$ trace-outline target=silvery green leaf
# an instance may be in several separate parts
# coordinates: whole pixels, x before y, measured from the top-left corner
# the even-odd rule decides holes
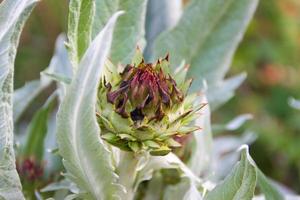
[[[238,129],[244,125],[247,121],[253,119],[253,116],[250,114],[242,114],[229,121],[228,123],[224,124],[214,124],[212,128],[213,128],[214,134],[215,134],[222,131],[234,131]]]
[[[193,172],[198,176],[203,175],[203,173],[209,169],[212,162],[212,135],[210,121],[210,109],[205,95],[204,94],[200,96],[199,96],[196,102],[196,104],[207,104],[200,110],[201,114],[197,120],[196,118],[195,125],[200,127],[201,129],[193,133],[193,146],[191,154],[191,157],[188,162],[188,165]]]
[[[49,65],[42,73],[54,74],[58,76],[63,77],[66,79],[71,79],[72,77],[72,68],[71,63],[68,57],[68,52],[65,45],[66,38],[64,34],[61,34],[57,37],[55,45],[55,49],[53,57],[52,57]],[[43,77],[42,75],[42,79],[47,79],[47,77]]]
[[[231,77],[225,80],[221,80],[211,84],[210,85],[206,84],[208,86],[204,86],[204,88],[206,88],[208,96],[207,96],[209,103],[210,101],[211,110],[213,111],[215,110],[226,102],[231,98],[234,96],[234,92],[242,83],[246,78],[246,73],[241,73],[241,74]],[[206,80],[203,81],[206,82]]]
[[[298,200],[300,197],[299,195],[298,197],[295,193],[275,182],[266,177],[261,170],[257,167],[258,178],[257,179],[257,184],[259,189],[262,194],[253,198],[253,200]]]
[[[42,74],[57,82],[63,83],[66,84],[70,84],[71,82],[71,78],[69,78],[63,75],[55,73],[43,72],[42,73]]]
[[[45,84],[43,83],[39,80],[35,80],[27,83],[22,87],[14,91],[13,106],[13,114],[14,122],[17,122],[25,110],[29,105],[32,100],[44,89],[48,86],[48,83]]]
[[[104,25],[107,21],[116,11],[121,10],[125,11],[125,15],[121,16],[116,25],[114,32],[110,58],[114,64],[120,63],[125,64],[130,63],[132,57],[138,45],[142,49],[144,45],[144,31],[147,0],[96,0],[96,9],[95,18],[93,26],[93,37],[102,29]]]
[[[69,180],[67,179],[62,179],[61,181],[57,182],[51,183],[45,187],[40,190],[42,192],[47,192],[61,190],[67,190],[72,192],[73,193],[78,193],[79,191],[75,184]]]
[[[236,151],[237,147],[238,148],[243,144],[251,145],[256,139],[257,138],[256,134],[252,132],[247,131],[240,136],[221,136],[214,138],[213,143],[213,157],[211,171],[213,172],[213,176],[211,178],[212,180],[217,181],[222,180],[231,170],[234,165],[239,159],[239,152]]]
[[[44,106],[37,111],[33,117],[33,118],[28,127],[26,135],[26,142],[23,148],[22,152],[22,156],[28,157],[35,156],[33,157],[39,161],[43,161],[44,151],[44,141],[47,134],[48,128],[48,118],[52,109],[54,105],[54,100],[56,95],[54,92],[48,99]]]
[[[13,105],[12,99],[13,93],[13,86],[14,64],[17,48],[21,31],[26,20],[30,14],[37,1],[35,0],[4,0],[0,5],[0,199],[14,200],[15,199],[24,199],[21,189],[21,185],[15,166],[15,158],[13,146],[13,113],[12,109]]]
[[[58,90],[60,102],[63,97],[65,93],[66,87],[66,85],[70,84],[73,74],[72,67],[65,44],[65,42],[66,38],[64,34],[60,34],[56,39],[55,50],[54,54],[50,62],[49,67],[44,70],[41,74],[41,81],[49,80],[49,81],[53,80],[56,81],[57,86]]]
[[[235,130],[239,128],[247,121],[254,118],[253,117],[251,114],[242,114],[244,115],[239,115],[239,116],[235,118],[226,125],[226,130]]]
[[[71,0],[69,3],[69,7],[68,28],[68,41],[67,45],[69,52],[71,62],[74,69],[77,69],[79,63],[81,58],[84,54],[90,43],[92,39],[92,26],[94,18],[95,12],[95,0]]]
[[[183,7],[182,4],[182,0],[150,0],[147,5],[146,24],[146,37],[147,45],[145,50],[144,51],[145,57],[146,59],[150,59],[153,52],[153,44],[155,40],[155,39],[161,32],[169,29],[175,26],[182,14]]]
[[[250,200],[253,198],[257,180],[257,175],[258,177],[256,166],[249,154],[248,146],[244,145],[240,148],[241,152],[241,159],[235,166],[232,170],[230,174],[226,177],[224,181],[217,185],[212,191],[208,192],[204,199],[207,200],[226,200],[230,199],[235,200]]]
[[[258,0],[241,0],[237,1],[233,0],[191,0],[185,9],[183,14],[179,22],[174,28],[159,35],[154,46],[154,57],[159,57],[164,55],[169,51],[171,66],[175,68],[184,60],[191,66],[187,76],[195,78],[191,88],[192,91],[198,91],[201,89],[203,80],[206,80],[208,85],[208,94],[210,95],[213,85],[218,84],[223,87],[223,79],[230,65],[234,53],[257,6]],[[218,104],[222,103],[232,96],[228,95],[224,100],[222,95],[216,96],[223,99],[219,100],[215,97],[213,100],[209,95],[208,99],[211,104],[211,108],[214,109],[214,100],[218,100]],[[227,93],[233,93],[232,88],[228,87]]]
[[[55,47],[55,51],[53,56],[48,67],[42,72],[40,80],[35,80],[29,82],[22,87],[14,91],[13,110],[14,122],[17,122],[20,117],[25,110],[33,99],[38,95],[46,88],[51,84],[52,78],[46,76],[43,74],[53,74],[64,77],[64,78],[69,79],[72,77],[72,69],[64,43],[66,37],[62,34],[57,37]]]
[[[266,200],[284,200],[284,198],[282,194],[280,194],[280,193],[277,189],[268,179],[263,173],[262,171],[258,169],[257,171],[258,175],[257,184],[261,191],[264,195]]]
[[[60,153],[63,158],[63,163],[67,171],[66,176],[77,185],[79,189],[83,191],[86,199],[112,199],[118,197],[122,192],[118,183],[118,178],[114,171],[111,161],[111,153],[106,147],[103,141],[100,137],[100,131],[95,114],[96,96],[98,84],[105,61],[107,58],[111,44],[114,25],[121,12],[117,12],[111,19],[90,45],[80,62],[78,69],[70,84],[67,88],[66,94],[60,106],[57,116],[58,121],[57,128],[57,141]]]

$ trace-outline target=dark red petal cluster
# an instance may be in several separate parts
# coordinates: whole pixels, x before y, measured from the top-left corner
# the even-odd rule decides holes
[[[184,97],[181,91],[177,87],[175,82],[170,75],[165,75],[158,62],[155,66],[154,64],[141,62],[138,66],[127,65],[121,75],[122,80],[119,85],[115,86],[116,89],[112,91],[112,87],[109,83],[105,86],[108,88],[107,97],[107,101],[112,104],[114,104],[116,112],[125,118],[130,117],[134,121],[144,120],[145,115],[150,120],[154,119],[161,120],[165,114],[165,111],[169,109],[173,105],[182,102]],[[126,103],[130,103],[132,110],[127,110]]]
[[[21,177],[26,179],[30,181],[34,181],[42,177],[44,172],[43,166],[38,163],[34,158],[28,158],[21,161],[22,162],[17,162],[17,170]]]

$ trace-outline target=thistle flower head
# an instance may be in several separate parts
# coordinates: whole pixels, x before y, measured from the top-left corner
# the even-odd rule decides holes
[[[183,100],[184,97],[181,91],[177,88],[176,83],[171,76],[164,73],[159,62],[155,65],[151,63],[147,64],[143,61],[137,66],[131,65],[127,65],[121,74],[121,81],[116,89],[112,91],[112,87],[108,82],[107,86],[108,90],[107,95],[107,101],[112,104],[114,104],[116,112],[125,118],[130,117],[134,122],[141,121],[146,117],[149,121],[154,120],[161,121],[166,114],[166,113],[173,105],[180,104]],[[129,104],[134,110],[126,110],[126,105]]]
[[[197,112],[203,105],[194,106],[193,101],[197,95],[187,95],[187,91],[191,83],[191,80],[185,81],[186,67],[181,65],[172,76],[169,67],[169,60],[167,55],[164,59],[160,59],[155,63],[145,63],[139,50],[134,57],[132,63],[127,65],[119,72],[113,64],[108,61],[105,67],[101,83],[99,87],[97,113],[98,120],[101,130],[101,137],[110,143],[124,150],[137,152],[142,151],[149,151],[153,155],[164,155],[170,152],[173,148],[181,146],[174,138],[182,137],[200,128],[196,127],[190,123],[197,117]]]

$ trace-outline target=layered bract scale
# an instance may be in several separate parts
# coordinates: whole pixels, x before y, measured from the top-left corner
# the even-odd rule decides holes
[[[194,119],[200,115],[197,113],[205,104],[198,105],[194,105],[196,94],[186,95],[192,80],[185,81],[187,68],[183,63],[173,74],[169,70],[169,64],[168,55],[165,59],[160,59],[155,63],[145,63],[141,53],[138,49],[131,63],[124,67],[120,66],[118,68],[107,60],[99,86],[98,97],[97,116],[101,131],[101,137],[109,143],[123,150],[137,152],[148,151],[153,155],[166,155],[174,148],[182,146],[174,139],[182,137],[200,128],[193,125]]]

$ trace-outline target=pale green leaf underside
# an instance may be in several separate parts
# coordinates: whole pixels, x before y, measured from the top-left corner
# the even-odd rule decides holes
[[[107,21],[116,11],[121,10],[125,11],[125,15],[121,16],[116,25],[114,32],[110,58],[114,64],[120,63],[125,64],[130,63],[132,57],[138,44],[142,48],[144,44],[144,30],[145,22],[146,6],[147,0],[96,0],[96,13],[94,22],[93,27],[93,37],[102,29],[104,25]]]
[[[15,166],[15,157],[13,147],[13,127],[12,104],[13,84],[14,62],[18,43],[22,27],[34,6],[37,0],[4,0],[0,6],[0,199],[6,199],[10,200],[19,199],[24,199],[21,189],[21,185]]]
[[[192,86],[192,92],[203,88],[203,80],[206,80],[208,84],[208,99],[211,100],[210,95],[211,87],[217,83],[221,85],[224,77],[230,65],[234,53],[255,10],[258,0],[192,0],[185,10],[183,16],[175,27],[169,31],[162,33],[156,40],[154,48],[154,57],[162,56],[169,52],[170,54],[171,65],[174,67],[179,66],[183,59],[191,66],[187,76],[195,78]],[[221,103],[227,100],[232,96],[228,96]],[[232,90],[228,90],[228,93],[232,93]],[[215,104],[212,99],[210,103]]]
[[[120,188],[117,184],[117,176],[114,172],[111,162],[111,154],[100,137],[100,130],[96,120],[95,111],[97,86],[104,63],[108,55],[111,44],[113,29],[117,18],[120,14],[120,11],[112,17],[107,24],[90,45],[80,63],[76,73],[67,89],[66,94],[60,107],[58,114],[57,142],[59,147],[59,151],[63,158],[63,162],[67,172],[66,176],[78,185],[80,190],[86,192],[86,198],[93,199],[114,199],[119,192],[120,194]]]
[[[226,102],[231,98],[234,96],[234,92],[242,83],[246,78],[246,74],[245,73],[241,73],[241,74],[231,77],[225,80],[216,81],[216,82],[209,85],[206,84],[207,88],[206,87],[208,101],[210,104],[211,110],[213,111],[215,110]]]
[[[207,200],[250,200],[253,198],[257,180],[257,170],[255,164],[249,154],[247,145],[241,148],[241,159],[235,166],[229,175],[225,179],[223,182],[218,185],[211,191],[206,195],[204,199]]]

